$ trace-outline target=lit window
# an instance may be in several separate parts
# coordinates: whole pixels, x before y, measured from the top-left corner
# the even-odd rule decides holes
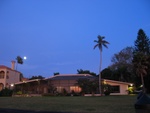
[[[81,88],[78,86],[71,86],[70,89],[70,91],[73,91],[77,93],[81,92]]]
[[[62,92],[63,88],[61,87],[57,87],[57,92]]]

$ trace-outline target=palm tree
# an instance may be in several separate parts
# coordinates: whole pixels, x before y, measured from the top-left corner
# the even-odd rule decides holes
[[[94,50],[97,46],[99,48],[100,52],[100,61],[99,74],[99,91],[102,96],[101,80],[101,74],[102,60],[102,50],[103,46],[107,48],[109,47],[106,45],[110,43],[103,39],[106,37],[102,36],[99,35],[97,36],[98,40],[94,40],[94,42],[98,43],[94,46]]]
[[[16,57],[17,62],[16,69],[17,71],[17,65],[19,64],[23,64],[23,59],[19,56]]]

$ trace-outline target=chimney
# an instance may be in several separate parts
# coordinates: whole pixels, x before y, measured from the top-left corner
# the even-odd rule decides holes
[[[12,65],[11,69],[14,70],[15,70],[15,61],[11,61],[11,65]]]

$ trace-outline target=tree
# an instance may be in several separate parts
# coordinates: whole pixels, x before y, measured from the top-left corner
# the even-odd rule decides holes
[[[88,71],[90,70],[85,70],[79,69],[77,71],[78,73],[76,74],[89,74],[95,76],[96,76],[96,73],[92,72]]]
[[[134,48],[132,47],[127,47],[123,49],[118,53],[116,55],[115,53],[111,60],[111,62],[112,62],[115,67],[116,65],[115,69],[116,67],[117,69],[118,65],[123,65],[121,64],[125,65],[129,65],[128,64],[132,65],[133,52]]]
[[[58,88],[54,87],[53,83],[52,85],[52,80],[49,79],[48,82],[48,93],[55,94],[57,89]]]
[[[139,54],[135,56],[133,61],[136,72],[136,73],[140,78],[141,76],[141,80],[143,88],[143,92],[145,92],[144,76],[148,75],[147,74],[147,67],[148,69],[147,64],[148,64],[147,57],[146,55],[142,53],[137,53]]]
[[[101,78],[105,79],[114,80],[113,75],[112,77],[113,73],[112,75],[113,71],[109,68],[106,68],[102,70],[101,74]]]
[[[84,94],[88,92],[89,92],[89,88],[90,80],[88,79],[78,79],[77,82],[76,86],[77,84],[82,90],[83,95]]]
[[[138,32],[138,35],[136,40],[135,41],[135,47],[134,52],[135,54],[139,52],[141,52],[147,55],[150,55],[150,41],[148,37],[147,37],[145,33],[141,28]]]
[[[103,39],[106,37],[102,36],[99,35],[97,36],[98,40],[94,40],[94,42],[98,43],[94,46],[94,50],[97,46],[99,48],[100,52],[100,61],[99,74],[99,91],[102,96],[101,80],[101,74],[102,60],[102,52],[103,46],[107,48],[109,47],[106,45],[110,43]]]
[[[40,75],[36,76],[32,76],[30,79],[29,77],[29,80],[38,79],[42,79],[46,78]]]
[[[61,74],[59,72],[55,72],[54,75],[55,76]]]
[[[76,84],[74,85],[78,85],[82,90],[82,94],[89,93],[90,93],[94,94],[97,90],[98,84],[98,80],[96,79],[92,80],[88,79],[78,79]]]
[[[146,86],[144,86],[147,90],[148,88],[150,93],[150,87],[149,89],[150,85],[150,59],[149,61],[150,55],[150,41],[148,37],[146,36],[145,32],[141,29],[139,29],[137,37],[137,39],[136,39],[134,44],[135,46],[133,54],[133,62],[136,73],[139,73],[136,75],[140,75],[142,84]]]
[[[112,70],[113,73],[114,79],[115,80],[117,80],[127,82],[132,82],[134,81],[133,70],[133,66],[132,62],[133,56],[133,52],[134,48],[132,47],[127,47],[123,49],[118,53],[116,55],[115,53],[111,60],[112,64],[112,65],[108,67]]]
[[[19,56],[16,57],[17,62],[16,69],[17,70],[18,63],[19,64],[23,64],[23,59]]]

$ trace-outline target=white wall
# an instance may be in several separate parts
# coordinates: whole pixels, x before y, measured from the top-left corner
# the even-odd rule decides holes
[[[124,95],[128,94],[127,89],[128,91],[128,86],[129,84],[121,82],[114,81],[116,82],[112,81],[114,82],[110,81],[106,81],[106,83],[112,86],[120,86],[120,93],[112,93],[109,95]]]

